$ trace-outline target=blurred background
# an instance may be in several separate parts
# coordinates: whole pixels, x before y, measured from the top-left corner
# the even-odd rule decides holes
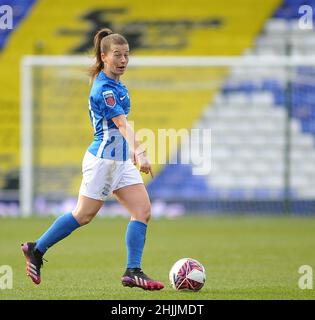
[[[257,57],[314,56],[315,36],[313,29],[302,29],[299,21],[304,14],[298,11],[302,4],[315,7],[315,0],[224,0],[129,1],[71,0],[1,0],[0,5],[10,5],[13,9],[13,30],[0,30],[0,216],[17,216],[21,214],[21,168],[27,164],[22,161],[22,140],[25,130],[21,124],[25,99],[30,99],[32,123],[30,127],[32,145],[31,154],[32,190],[28,190],[32,198],[32,214],[46,215],[62,213],[74,209],[81,180],[81,162],[85,151],[94,136],[88,116],[87,100],[90,87],[85,65],[71,65],[71,57],[92,57],[93,36],[99,28],[108,27],[126,37],[130,44],[132,57],[155,56],[193,57],[198,56],[233,57],[253,56]],[[184,67],[130,67],[121,80],[129,87],[132,110],[129,119],[134,121],[136,131],[146,127],[157,133],[158,129],[207,128],[212,129],[211,146],[211,171],[205,175],[192,175],[193,164],[154,164],[156,177],[152,180],[144,176],[152,202],[153,216],[177,216],[191,213],[214,214],[278,214],[308,215],[315,213],[315,64],[307,66],[230,66]],[[31,68],[31,85],[23,80],[22,60],[25,55],[48,56],[70,56],[64,65],[36,65]],[[110,199],[99,215],[128,215],[114,200]],[[176,144],[171,144],[167,154],[170,160],[177,157]],[[25,97],[25,85],[32,91]],[[155,158],[160,152],[156,146]]]

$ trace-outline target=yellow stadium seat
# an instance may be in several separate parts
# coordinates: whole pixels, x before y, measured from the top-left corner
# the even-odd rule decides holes
[[[20,119],[20,62],[23,55],[38,54],[59,55],[73,53],[73,49],[83,44],[92,24],[84,15],[95,10],[102,12],[103,21],[127,32],[129,27],[140,28],[142,22],[144,30],[143,43],[132,51],[133,55],[239,55],[249,48],[266,20],[279,4],[281,0],[272,0],[256,1],[254,5],[252,0],[228,0],[222,1],[212,0],[144,1],[140,0],[122,1],[109,0],[105,2],[101,0],[57,0],[53,1],[37,1],[29,15],[12,35],[6,47],[0,54],[0,68],[1,72],[0,87],[2,91],[0,97],[0,157],[5,154],[6,160],[0,170],[6,171],[17,168],[20,163]],[[46,137],[41,140],[43,145],[38,154],[38,165],[48,168],[68,165],[79,168],[84,151],[92,137],[87,111],[88,79],[72,86],[69,92],[63,92],[63,82],[51,84],[48,70],[36,74],[42,82],[35,82],[35,91],[39,96],[36,107],[40,110],[39,126],[40,134]],[[203,109],[211,100],[215,91],[199,90],[196,96],[189,91],[177,90],[159,92],[152,90],[133,87],[134,79],[154,76],[155,80],[166,81],[169,70],[155,71],[154,75],[143,69],[129,71],[123,80],[130,85],[133,107],[129,120],[134,120],[136,129],[149,126],[156,133],[160,127],[183,128],[190,128],[195,120],[199,118]],[[75,194],[79,186],[80,170],[69,184],[69,194]],[[179,77],[191,77],[196,79],[200,76],[188,70],[179,73]],[[69,128],[69,119],[75,119],[77,124],[76,128]],[[79,133],[77,142],[73,143],[73,130]],[[215,76],[219,79],[226,72],[222,70]],[[82,100],[82,95],[77,95],[77,91],[86,93],[86,98]],[[113,9],[119,10],[113,14]],[[160,166],[155,166],[156,172]],[[56,128],[56,117],[58,124]]]

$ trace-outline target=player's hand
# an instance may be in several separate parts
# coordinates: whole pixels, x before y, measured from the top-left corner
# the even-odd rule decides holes
[[[145,154],[146,153],[141,153],[135,157],[136,159],[137,164],[139,164],[139,168],[140,172],[143,172],[147,174],[150,173],[152,178],[154,177],[151,165]]]

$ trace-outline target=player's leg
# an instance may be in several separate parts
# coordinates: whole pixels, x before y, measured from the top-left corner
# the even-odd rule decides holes
[[[26,258],[27,266],[26,265],[27,275],[29,275],[34,283],[39,284],[41,280],[40,274],[40,270],[43,263],[43,256],[49,248],[71,234],[75,230],[81,226],[90,222],[97,213],[103,204],[103,201],[92,199],[82,195],[79,195],[78,202],[75,210],[58,217],[44,234],[35,242],[27,242],[22,245],[22,250]]]
[[[83,195],[79,195],[78,202],[76,208],[71,212],[65,214],[57,218],[47,231],[36,241],[35,249],[39,250],[43,254],[52,246],[72,233],[77,228],[90,222],[100,209],[103,204],[103,201],[97,200],[87,197]]]
[[[153,280],[146,276],[141,269],[141,262],[145,241],[147,228],[147,224],[150,218],[151,212],[151,206],[149,196],[143,183],[125,186],[114,191],[114,194],[122,205],[125,206],[131,215],[131,219],[127,227],[126,234],[127,258],[127,269],[122,278],[122,285],[134,287],[134,286],[149,290],[161,290],[164,286],[161,282]]]
[[[127,227],[126,234],[127,256],[127,268],[140,268],[145,239],[146,236],[147,224],[150,218],[150,214],[151,206],[148,194],[143,184],[137,184],[133,185],[127,186],[114,191],[114,194],[122,205],[127,208],[127,209],[131,215],[131,220]]]
[[[80,194],[78,200],[76,208],[72,212],[74,217],[78,222],[81,226],[88,224],[96,215],[101,208],[105,201],[101,200],[96,200]]]
[[[83,179],[81,185],[77,206],[73,211],[65,214],[57,218],[47,231],[35,242],[27,242],[22,245],[22,249],[27,261],[27,273],[36,284],[40,283],[40,269],[42,265],[43,257],[48,248],[55,244],[69,235],[77,228],[90,222],[97,213],[103,204],[106,198],[105,191],[105,184],[110,176],[109,174],[112,170],[111,166],[103,159],[96,157],[87,151],[83,160]]]

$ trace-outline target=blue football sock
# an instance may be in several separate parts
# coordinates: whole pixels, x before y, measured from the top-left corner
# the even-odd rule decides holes
[[[47,231],[36,241],[35,249],[39,250],[43,255],[47,251],[49,247],[50,247],[70,234],[76,229],[81,226],[80,225],[70,212],[61,216],[57,218]]]
[[[127,268],[141,268],[141,260],[145,241],[147,225],[139,221],[130,221],[127,227],[126,235],[127,257]]]

